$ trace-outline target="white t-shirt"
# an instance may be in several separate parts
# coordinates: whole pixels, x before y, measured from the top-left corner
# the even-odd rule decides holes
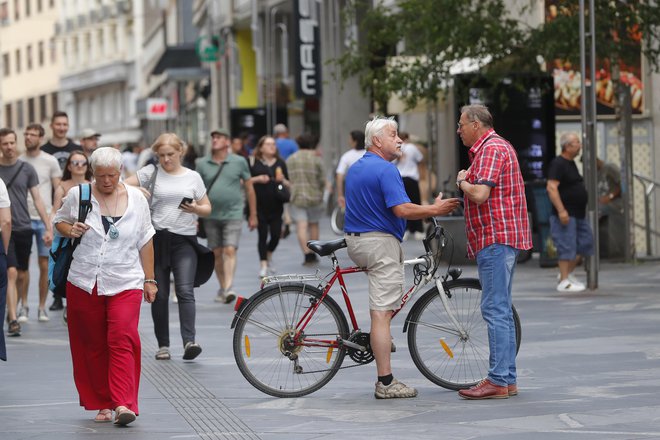
[[[53,178],[62,178],[62,172],[58,160],[53,156],[44,152],[40,152],[36,157],[32,157],[25,154],[21,155],[20,159],[27,163],[31,164],[35,169],[37,173],[39,182],[38,188],[47,214],[50,214],[52,207],[53,192],[52,181]],[[28,207],[31,220],[41,220],[35,206],[31,195],[28,191]]]
[[[340,159],[335,173],[345,175],[348,169],[358,160],[366,153],[366,149],[357,150],[355,149],[351,149],[343,154]]]
[[[418,181],[420,177],[418,165],[423,159],[423,154],[413,143],[404,143],[401,148],[403,153],[402,157],[398,160],[397,167],[398,168],[402,178],[408,177]]]
[[[207,192],[200,174],[195,171],[185,168],[183,173],[176,175],[169,174],[159,167],[152,198],[151,208],[153,225],[156,230],[166,230],[181,235],[196,235],[197,229],[197,215],[188,213],[178,208],[184,196],[199,202]],[[137,175],[141,187],[146,187],[154,171],[154,165],[149,165],[138,170]]]

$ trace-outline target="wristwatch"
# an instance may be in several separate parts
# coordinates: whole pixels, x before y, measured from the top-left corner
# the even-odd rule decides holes
[[[456,185],[460,190],[460,187],[461,183],[465,181],[465,179],[459,179],[456,181]]]

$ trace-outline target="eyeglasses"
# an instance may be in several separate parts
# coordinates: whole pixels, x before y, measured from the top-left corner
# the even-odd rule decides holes
[[[462,126],[470,124],[475,122],[477,121],[468,121],[467,123],[463,123],[459,122],[457,124],[458,129],[461,129],[462,127]]]
[[[82,167],[88,165],[87,161],[72,160],[70,163],[71,164],[74,166]]]

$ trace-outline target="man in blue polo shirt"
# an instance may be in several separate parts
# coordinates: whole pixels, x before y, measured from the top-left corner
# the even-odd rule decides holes
[[[393,378],[391,367],[391,338],[390,323],[393,310],[397,309],[403,296],[403,252],[401,244],[407,220],[416,220],[448,214],[458,206],[458,199],[441,200],[442,194],[437,197],[433,205],[418,205],[410,202],[405,190],[402,178],[396,166],[390,162],[401,157],[401,140],[397,134],[398,124],[391,118],[375,118],[365,125],[365,146],[368,152],[350,168],[346,176],[346,191],[345,235],[349,256],[355,264],[368,270],[369,286],[369,304],[371,320],[370,342],[376,361],[378,378],[375,389],[375,397],[382,399],[416,397],[417,390],[402,383]]]

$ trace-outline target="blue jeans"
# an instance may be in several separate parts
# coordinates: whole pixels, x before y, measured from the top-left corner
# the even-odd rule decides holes
[[[478,272],[482,288],[481,310],[483,317],[487,324],[490,353],[488,379],[493,383],[500,386],[505,386],[516,383],[516,342],[515,327],[512,310],[512,283],[518,250],[506,245],[498,244],[493,244],[479,251],[477,255]]]

